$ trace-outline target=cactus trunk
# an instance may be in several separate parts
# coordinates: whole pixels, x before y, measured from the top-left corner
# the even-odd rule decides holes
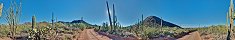
[[[0,18],[2,14],[3,4],[4,3],[0,3]]]
[[[32,28],[33,30],[36,26],[36,20],[35,16],[32,16]]]
[[[111,15],[109,10],[108,1],[106,1],[108,13],[110,25],[110,30],[108,31],[112,31],[112,24]]]

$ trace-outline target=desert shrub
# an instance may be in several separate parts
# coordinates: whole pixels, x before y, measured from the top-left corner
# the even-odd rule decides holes
[[[0,37],[6,37],[9,32],[10,32],[8,28],[10,27],[5,26],[1,26],[0,29]]]
[[[211,26],[198,28],[194,28],[197,30],[201,33],[216,34],[227,34],[228,28],[227,29],[225,25],[213,25]]]

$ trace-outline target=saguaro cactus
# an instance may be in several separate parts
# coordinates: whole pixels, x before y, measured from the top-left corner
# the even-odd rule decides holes
[[[0,18],[2,14],[3,4],[4,3],[0,3]]]
[[[110,25],[110,31],[112,31],[112,24],[111,15],[109,9],[108,1],[106,1],[108,13]]]
[[[36,20],[35,16],[32,16],[32,32],[33,30],[36,26]]]
[[[144,23],[143,15],[144,16],[142,13],[142,17],[141,26],[141,31],[143,31]]]
[[[117,18],[115,14],[115,7],[113,3],[113,28],[116,32],[117,22]]]
[[[52,11],[52,20],[51,18],[52,24],[52,29],[54,29],[54,13]]]
[[[234,7],[233,0],[230,0],[229,15],[228,14],[230,22],[228,23],[230,23],[229,26],[228,36],[227,39],[229,40],[234,38],[233,34],[233,30],[232,30],[234,23],[234,17],[235,19],[234,14]]]
[[[163,24],[162,20],[163,21],[161,16],[161,22],[160,27],[160,31],[162,31],[163,25]]]
[[[37,27],[36,26],[36,17],[34,16],[32,16],[32,29],[36,34],[37,30],[33,28]]]
[[[228,26],[228,25],[229,13],[227,13],[226,16],[226,28],[228,28],[229,28],[228,31],[227,38],[227,40],[230,40],[230,29]]]
[[[36,20],[35,16],[32,16],[32,24],[31,22],[32,26],[31,24],[31,30],[29,38],[32,39],[36,38],[34,37],[36,32],[36,29],[34,29],[36,26]]]

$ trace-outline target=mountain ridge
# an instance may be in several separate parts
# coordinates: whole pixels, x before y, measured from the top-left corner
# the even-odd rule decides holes
[[[183,28],[177,25],[166,21],[158,17],[154,16],[150,16],[146,17],[143,21],[140,21],[141,22],[134,25],[132,26],[138,26],[138,24],[141,24],[143,22],[143,25],[150,27],[160,27],[161,25],[161,20],[162,22],[162,26],[164,27],[165,26],[170,27],[174,27]]]

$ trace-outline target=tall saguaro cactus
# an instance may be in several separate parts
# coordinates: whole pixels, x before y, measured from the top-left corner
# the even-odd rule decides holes
[[[227,40],[230,40],[230,27],[228,27],[228,19],[229,19],[229,13],[226,14],[226,29],[228,29]],[[228,29],[229,28],[229,29]]]
[[[33,30],[36,26],[36,20],[35,16],[32,16],[32,32]]]
[[[163,21],[161,16],[161,20],[160,27],[161,25],[160,30],[161,32],[162,30],[163,26],[163,22],[161,21]]]
[[[36,33],[36,29],[34,29],[36,26],[36,17],[34,16],[32,16],[32,27],[31,25],[32,30],[31,28],[30,38],[34,39],[35,33]]]
[[[116,32],[117,22],[117,18],[115,14],[115,7],[113,3],[113,28]]]
[[[234,38],[233,32],[233,28],[232,30],[234,23],[234,17],[235,19],[234,14],[234,7],[233,0],[230,0],[229,15],[228,14],[230,22],[228,23],[230,23],[229,26],[228,36],[227,39],[229,40]]]
[[[0,18],[2,14],[3,4],[4,3],[0,3]]]
[[[37,26],[36,17],[37,16],[32,16],[32,29],[30,35],[32,38],[33,39],[37,40],[41,40],[40,37],[40,32],[41,34],[39,27]]]
[[[51,18],[52,24],[52,30],[54,27],[54,13],[52,11],[52,20]]]
[[[111,33],[113,29],[112,30],[113,25],[112,24],[111,15],[109,9],[108,1],[106,1],[108,13],[110,25],[110,27]]]
[[[141,31],[143,31],[144,23],[143,15],[144,16],[142,13],[142,17],[141,26]]]

